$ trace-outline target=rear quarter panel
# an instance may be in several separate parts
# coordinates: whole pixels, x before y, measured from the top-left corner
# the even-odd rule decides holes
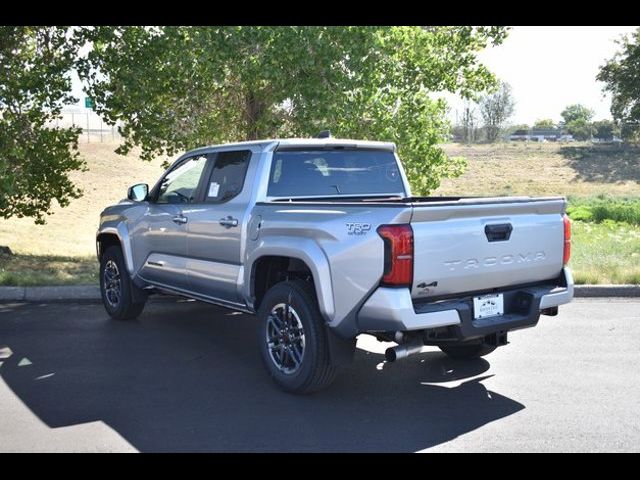
[[[335,326],[354,314],[372,290],[376,288],[382,276],[384,256],[383,242],[376,230],[379,225],[389,223],[409,223],[412,208],[406,206],[347,204],[275,203],[257,204],[252,214],[253,218],[262,217],[261,224],[257,236],[250,231],[246,254],[244,292],[245,299],[250,302],[249,281],[253,264],[263,255],[284,255],[305,260],[312,271],[320,309],[330,326]]]

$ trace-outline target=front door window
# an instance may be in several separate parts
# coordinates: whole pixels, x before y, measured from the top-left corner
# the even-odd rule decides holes
[[[198,185],[207,161],[206,155],[199,155],[184,160],[165,176],[160,186],[157,203],[164,203],[181,204],[193,202],[195,197]]]

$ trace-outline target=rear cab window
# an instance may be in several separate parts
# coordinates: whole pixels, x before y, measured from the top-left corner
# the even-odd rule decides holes
[[[405,192],[402,179],[394,153],[386,150],[358,149],[310,149],[308,150],[284,150],[274,152],[271,168],[267,193],[268,197],[331,197],[367,195],[377,195],[404,196]]]

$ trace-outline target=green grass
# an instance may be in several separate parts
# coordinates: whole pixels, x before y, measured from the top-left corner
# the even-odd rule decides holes
[[[0,255],[0,286],[25,286],[58,285],[98,284],[98,263],[95,256],[72,257],[37,255]]]
[[[570,264],[574,274],[574,279],[577,284],[640,284],[640,227],[606,219],[599,223],[592,223],[574,220],[572,226],[572,254]]]
[[[567,212],[572,220],[577,220],[588,222],[602,223],[606,220],[612,220],[616,222],[621,222],[633,225],[640,225],[640,197],[635,197],[613,198],[602,195],[597,197],[577,198],[570,198]]]

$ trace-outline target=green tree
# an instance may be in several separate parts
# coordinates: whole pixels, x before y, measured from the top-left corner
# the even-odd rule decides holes
[[[569,124],[575,121],[588,122],[592,119],[594,115],[594,111],[580,104],[574,104],[566,107],[561,113],[565,124]]]
[[[595,131],[593,124],[584,119],[577,119],[566,123],[565,127],[568,132],[577,140],[582,141],[588,140],[594,135]]]
[[[614,136],[619,138],[620,134],[620,128],[616,124],[616,123],[610,120],[601,120],[599,121],[593,122],[594,136],[600,139],[607,140],[611,140]]]
[[[125,142],[118,151],[123,154],[136,145],[141,146],[144,160],[205,144],[279,136],[310,136],[327,127],[339,136],[396,141],[416,194],[424,194],[438,186],[441,177],[461,173],[462,160],[449,160],[437,145],[446,139],[450,126],[446,118],[446,102],[432,98],[431,92],[445,91],[456,92],[467,98],[494,85],[496,78],[477,60],[477,53],[488,45],[501,43],[508,31],[503,27],[268,27],[100,27],[84,29],[81,39],[91,41],[94,47],[80,65],[80,74],[89,83],[88,92],[96,101],[96,111],[112,124],[119,121]]]
[[[551,119],[537,119],[534,125],[534,128],[539,129],[547,129],[554,128],[556,127],[556,123]]]
[[[511,88],[509,84],[501,81],[498,88],[491,93],[485,95],[480,99],[479,104],[480,112],[483,119],[486,136],[488,142],[493,143],[498,139],[505,123],[513,114],[515,110],[515,101],[511,92]]]
[[[65,27],[47,27],[1,26],[0,31],[0,218],[32,216],[37,223],[44,223],[44,216],[51,211],[51,203],[55,200],[63,207],[71,200],[81,194],[69,178],[69,172],[83,168],[83,162],[79,157],[77,150],[78,128],[57,128],[51,123],[58,118],[63,104],[76,101],[70,95],[71,86],[68,74],[76,59],[76,48],[70,40],[71,30]]]
[[[583,141],[590,139],[595,132],[593,125],[590,122],[594,115],[594,111],[583,105],[579,104],[568,105],[561,113],[562,118],[563,116],[563,124],[562,128],[572,135],[577,140]]]
[[[604,90],[610,92],[612,97],[611,110],[613,118],[621,124],[623,138],[636,140],[640,139],[640,84],[638,80],[640,76],[640,28],[630,35],[622,37],[618,42],[619,48],[618,52],[601,67],[596,79],[605,83]]]

